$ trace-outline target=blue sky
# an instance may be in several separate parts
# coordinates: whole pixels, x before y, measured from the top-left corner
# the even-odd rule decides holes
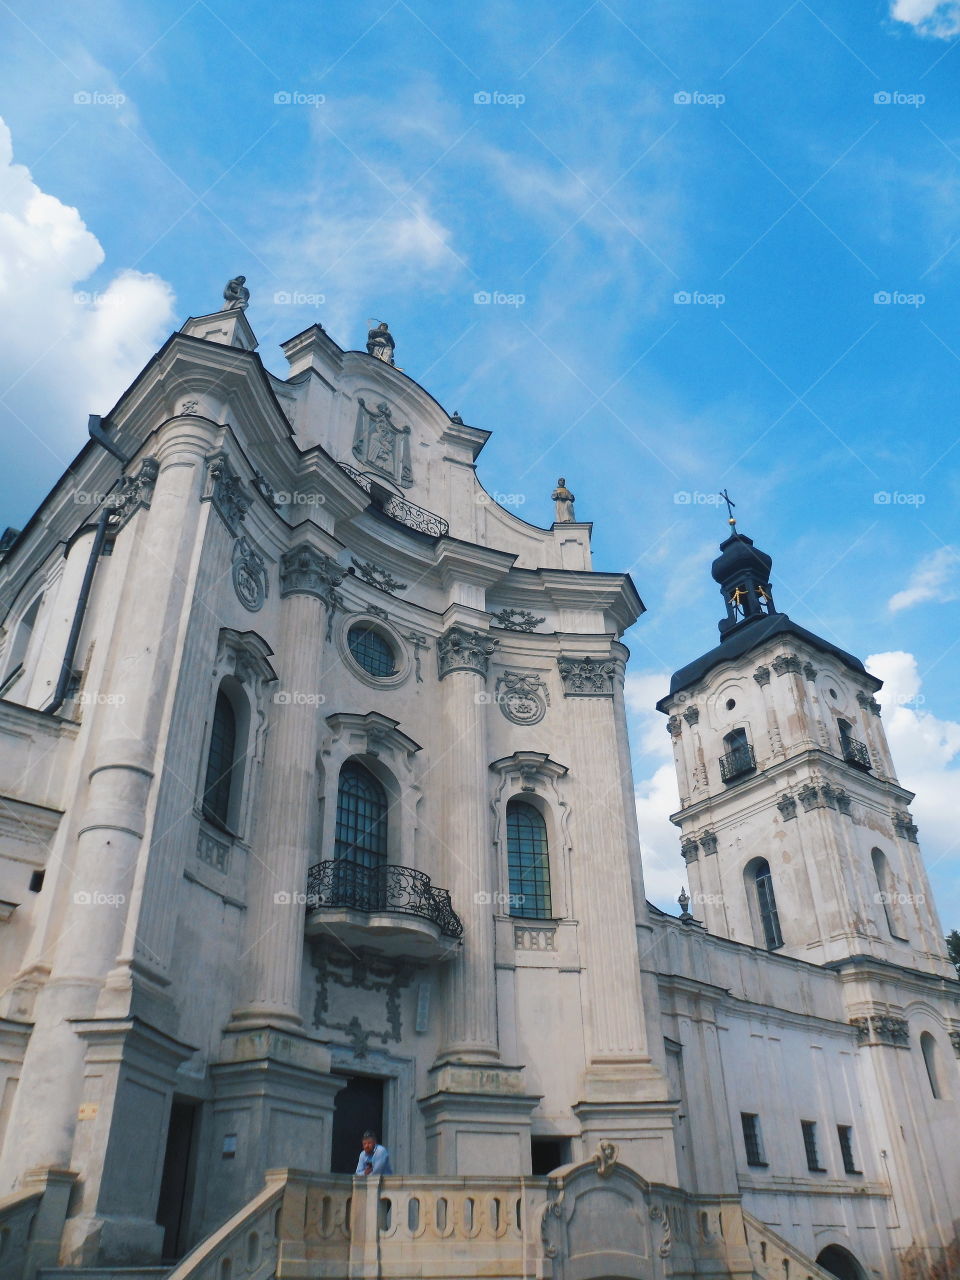
[[[318,319],[344,347],[361,346],[371,317],[389,319],[400,365],[470,423],[494,430],[479,467],[488,490],[522,495],[524,518],[548,524],[555,477],[565,474],[581,518],[593,519],[596,567],[630,570],[650,611],[629,635],[638,787],[652,897],[666,903],[681,887],[683,865],[664,811],[672,806],[666,732],[649,710],[669,672],[714,644],[720,601],[708,565],[726,529],[715,491],[730,487],[742,528],[774,555],[776,603],[808,627],[862,656],[874,655],[891,688],[885,715],[904,783],[922,791],[914,807],[946,927],[960,926],[953,797],[960,751],[957,506],[960,489],[960,96],[960,4],[910,0],[706,4],[704,0],[451,4],[379,0],[360,6],[208,0],[107,0],[95,7],[13,1],[0,7],[0,37],[9,54],[0,107],[13,144],[0,183],[0,523],[21,524],[82,442],[87,412],[102,411],[174,326],[217,305],[224,280],[243,271],[253,296],[249,312],[267,365],[282,373],[278,343]],[[511,299],[478,305],[477,292]]]

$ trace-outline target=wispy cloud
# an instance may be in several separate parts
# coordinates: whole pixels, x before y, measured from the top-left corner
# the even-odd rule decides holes
[[[894,0],[891,10],[891,16],[894,20],[909,24],[921,35],[943,39],[950,39],[960,34],[960,4],[955,0]]]
[[[943,602],[957,599],[957,588],[953,582],[960,559],[960,554],[954,547],[946,546],[924,558],[914,570],[906,587],[895,593],[888,601],[888,609],[895,613],[931,600]]]

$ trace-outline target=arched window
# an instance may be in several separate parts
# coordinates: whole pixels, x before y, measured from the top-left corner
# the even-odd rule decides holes
[[[929,1032],[925,1031],[920,1034],[920,1045],[927,1075],[933,1097],[938,1100],[944,1096],[939,1066],[939,1054],[936,1040]]]
[[[340,772],[337,801],[335,844],[335,858],[349,860],[373,869],[387,862],[387,795],[382,785],[359,761],[351,760],[345,763]]]
[[[237,762],[237,719],[232,700],[222,685],[217,693],[209,746],[202,807],[205,818],[225,828],[229,826]]]
[[[783,946],[783,941],[774,891],[771,870],[768,862],[764,859],[758,859],[751,868],[751,875],[756,895],[756,903],[765,946],[770,950],[778,949]]]
[[[540,811],[528,802],[512,800],[507,803],[507,833],[509,888],[509,911],[511,915],[530,918],[552,918],[549,858],[546,825]]]
[[[875,848],[870,851],[878,890],[877,899],[883,907],[888,930],[892,937],[904,938],[904,929],[899,920],[894,883],[886,856],[880,849]]]
[[[720,760],[721,777],[726,784],[754,771],[755,759],[745,728],[739,726],[723,736],[724,753]]]

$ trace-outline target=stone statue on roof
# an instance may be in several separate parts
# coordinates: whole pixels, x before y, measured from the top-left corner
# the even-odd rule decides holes
[[[570,523],[575,522],[574,503],[575,497],[566,487],[565,478],[561,477],[558,481],[557,487],[551,495],[555,503],[555,523]]]
[[[225,303],[225,310],[235,309],[244,310],[248,307],[250,292],[245,286],[246,277],[242,274],[228,281],[223,291],[223,296]]]
[[[389,364],[394,365],[394,357],[395,341],[389,331],[387,322],[380,322],[377,326],[369,330],[366,346],[368,354]]]

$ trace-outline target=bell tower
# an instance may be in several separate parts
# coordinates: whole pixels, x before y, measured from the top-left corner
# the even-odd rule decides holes
[[[898,782],[875,695],[881,684],[857,658],[802,627],[776,609],[770,585],[772,559],[737,529],[731,514],[731,531],[711,569],[725,599],[719,645],[673,675],[669,694],[659,702],[673,740],[681,806],[671,819],[680,829],[694,915],[711,933],[820,964],[863,956],[953,977],[908,806],[914,796]]]

